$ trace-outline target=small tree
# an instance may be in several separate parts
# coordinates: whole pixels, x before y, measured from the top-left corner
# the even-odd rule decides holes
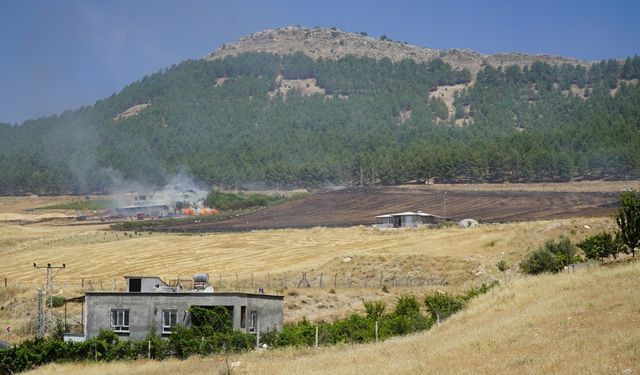
[[[584,251],[585,255],[588,259],[603,259],[612,256],[616,259],[621,247],[620,239],[618,235],[613,235],[603,231],[602,233],[592,236],[577,244],[578,247]]]
[[[622,192],[619,198],[619,201],[621,206],[618,210],[615,217],[619,230],[620,239],[627,248],[627,252],[631,252],[635,258],[635,252],[640,244],[640,194],[632,191]]]
[[[367,318],[375,321],[380,319],[384,313],[386,307],[386,303],[382,301],[369,301],[363,300],[363,304],[365,308]]]
[[[560,263],[562,268],[572,264],[574,260],[576,253],[576,248],[567,237],[561,236],[557,242],[553,240],[549,240],[544,243],[544,248],[554,254]]]

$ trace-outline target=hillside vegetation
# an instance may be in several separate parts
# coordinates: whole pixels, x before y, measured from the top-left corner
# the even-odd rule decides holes
[[[118,373],[143,374],[172,374],[177,373],[210,374],[212,370],[223,371],[231,366],[235,372],[257,374],[304,373],[316,374],[325,373],[351,374],[374,373],[412,374],[419,373],[464,374],[478,373],[529,374],[553,373],[594,374],[614,373],[629,374],[640,372],[637,354],[640,349],[640,325],[637,324],[640,296],[636,281],[640,275],[640,263],[635,262],[628,265],[608,268],[599,267],[561,275],[548,275],[521,279],[502,289],[474,299],[469,307],[428,332],[390,340],[377,344],[331,347],[316,349],[290,349],[271,351],[257,351],[237,356],[195,357],[184,361],[172,360],[160,362],[146,361],[94,365],[85,364],[50,365],[31,372],[38,375],[62,372],[69,374]]]
[[[249,52],[217,58],[186,61],[146,77],[94,105],[14,126],[0,123],[0,193],[107,193],[125,181],[138,181],[160,186],[173,174],[185,169],[202,183],[239,187],[257,183],[268,186],[319,186],[331,184],[390,184],[431,179],[448,182],[489,181],[546,181],[607,178],[622,179],[640,176],[640,138],[637,124],[640,120],[640,56],[621,61],[610,60],[592,64],[533,61],[530,65],[516,64],[497,68],[487,63],[477,73],[450,65],[440,58],[417,62],[412,59],[395,60],[348,55],[335,59],[314,59],[302,53],[274,54],[263,52]]]

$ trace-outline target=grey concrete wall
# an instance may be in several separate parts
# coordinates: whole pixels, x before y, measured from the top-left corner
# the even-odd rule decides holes
[[[111,309],[129,309],[129,335],[122,334],[123,338],[128,338],[132,340],[141,340],[154,330],[157,335],[162,333],[162,309],[176,309],[178,324],[187,324],[189,319],[187,311],[190,306],[233,306],[233,328],[240,331],[242,306],[246,306],[245,319],[246,324],[242,331],[249,332],[249,317],[252,310],[257,312],[259,330],[262,332],[275,329],[281,331],[283,327],[283,297],[270,295],[239,293],[162,293],[90,292],[86,294],[85,317],[85,338],[95,337],[101,329],[109,329],[111,325]]]

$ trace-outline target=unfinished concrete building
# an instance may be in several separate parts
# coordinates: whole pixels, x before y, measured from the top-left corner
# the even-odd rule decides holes
[[[97,336],[102,329],[110,329],[123,338],[133,340],[142,340],[152,332],[165,336],[170,335],[172,327],[179,324],[190,326],[189,307],[196,306],[205,308],[216,307],[224,307],[229,311],[234,329],[249,333],[265,332],[272,330],[282,331],[283,325],[283,296],[255,293],[233,292],[216,292],[209,286],[207,273],[194,276],[194,287],[188,290],[179,286],[171,287],[158,277],[136,276],[127,276],[127,290],[122,292],[86,292],[85,296],[67,300],[82,303],[82,321],[75,333],[65,333],[65,341],[80,341]]]

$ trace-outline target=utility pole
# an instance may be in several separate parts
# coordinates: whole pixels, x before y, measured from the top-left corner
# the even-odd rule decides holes
[[[43,306],[42,301],[42,290],[38,288],[38,317],[39,315],[38,324],[38,338],[43,338],[46,331],[47,320],[50,320],[50,310],[53,306],[53,299],[51,298],[53,294],[53,278],[57,270],[65,269],[67,265],[63,263],[62,266],[54,266],[50,263],[47,263],[46,266],[38,266],[34,261],[33,267],[37,269],[44,270],[46,279],[45,284],[45,302]],[[49,305],[49,309],[47,307],[47,302]]]
[[[443,218],[446,223],[447,219],[447,192],[445,189],[444,194],[443,204],[444,208],[443,207],[444,214],[444,218]]]
[[[37,289],[37,302],[38,308],[37,329],[37,338],[41,339],[42,338],[44,337],[44,323],[43,316],[42,295],[42,289],[38,288]]]

